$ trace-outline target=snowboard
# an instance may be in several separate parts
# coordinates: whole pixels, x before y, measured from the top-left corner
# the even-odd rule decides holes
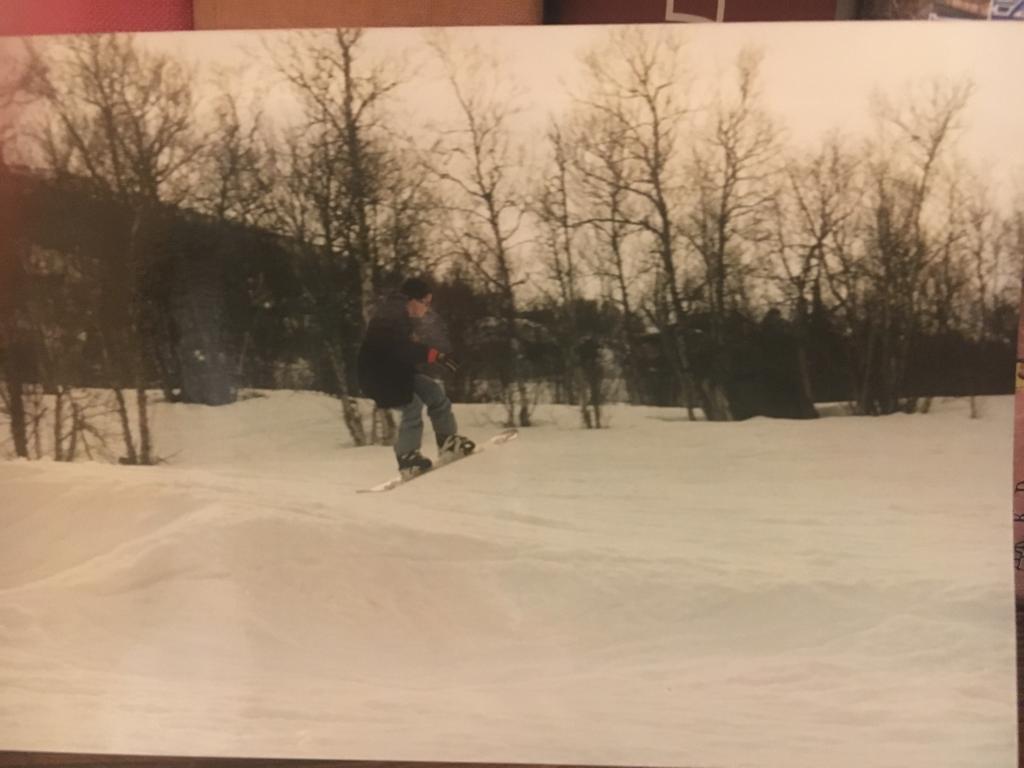
[[[473,452],[465,456],[456,456],[446,461],[435,464],[431,469],[413,476],[408,479],[398,476],[371,487],[358,489],[356,493],[378,493],[392,490],[400,486],[432,474],[444,468],[473,457],[483,452],[488,448],[502,445],[517,438],[519,434],[517,429],[506,429],[482,443],[477,445]]]

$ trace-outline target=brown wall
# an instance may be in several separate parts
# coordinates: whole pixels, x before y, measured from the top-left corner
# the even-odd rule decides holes
[[[386,0],[337,0],[333,2],[316,0],[194,0],[193,12],[195,29],[246,29],[263,28],[361,26],[394,26],[536,24],[542,21],[543,0]]]

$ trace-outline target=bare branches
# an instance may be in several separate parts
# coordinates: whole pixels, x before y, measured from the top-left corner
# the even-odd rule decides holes
[[[793,157],[787,163],[784,182],[770,208],[776,220],[768,252],[784,272],[785,292],[799,306],[805,306],[811,300],[808,291],[820,280],[829,258],[843,259],[846,253],[835,244],[843,241],[861,203],[857,175],[858,165],[839,134],[832,134],[816,153],[806,158]]]
[[[262,111],[254,106],[261,98],[260,93],[252,96],[248,110],[241,104],[239,96],[223,85],[214,105],[214,126],[197,150],[191,170],[193,178],[185,201],[198,210],[210,213],[217,221],[257,224],[267,219],[273,184],[271,161],[273,151]]]
[[[817,328],[851,363],[851,396],[867,414],[910,405],[907,370],[923,339],[942,333],[995,340],[1017,230],[955,160],[972,90],[969,83],[936,83],[876,101],[874,141],[834,137],[815,149],[786,148],[782,124],[767,108],[761,88],[762,54],[747,48],[703,102],[693,97],[699,83],[685,56],[684,30],[614,29],[578,63],[583,80],[570,106],[544,127],[523,110],[514,84],[487,47],[461,48],[440,31],[426,38],[433,67],[411,70],[400,55],[373,49],[373,31],[333,30],[275,37],[264,45],[282,87],[267,104],[287,103],[294,111],[278,125],[258,90],[247,94],[221,86],[133,38],[112,36],[36,43],[0,83],[0,109],[27,97],[34,152],[57,181],[102,201],[116,199],[118,237],[96,249],[115,266],[89,284],[103,286],[108,317],[88,320],[92,355],[111,362],[110,381],[143,383],[144,360],[117,358],[117,350],[145,338],[147,317],[138,297],[146,263],[159,262],[161,281],[219,292],[218,260],[239,240],[254,243],[258,264],[244,299],[274,297],[274,273],[289,285],[274,311],[241,313],[237,326],[274,315],[282,345],[298,337],[320,357],[309,368],[343,399],[353,435],[369,435],[355,407],[351,371],[360,335],[376,298],[409,271],[433,269],[475,302],[467,327],[489,313],[495,364],[486,374],[510,405],[509,422],[529,420],[529,379],[550,375],[553,336],[572,362],[583,314],[608,333],[618,365],[660,379],[658,398],[704,409],[708,419],[741,417],[735,404],[740,372],[750,380],[750,352],[770,313],[785,357]],[[213,258],[180,269],[162,227],[183,211],[192,233],[210,226]],[[434,127],[422,113],[398,119],[404,88],[423,86],[437,72],[445,124]],[[64,446],[71,450],[71,393],[62,402]],[[243,351],[260,346],[253,328],[244,328]],[[541,343],[527,319],[551,325]],[[272,381],[275,350],[259,361]],[[127,454],[144,452],[133,434]],[[129,397],[117,413],[128,420]]]
[[[195,105],[189,71],[168,56],[139,50],[130,36],[102,35],[53,42],[30,50],[30,76],[27,86],[29,94],[45,102],[51,119],[39,133],[40,144],[54,166],[72,173],[85,173],[96,185],[126,199],[173,200],[181,192],[173,187],[191,157],[190,124]]]
[[[516,178],[525,158],[522,149],[514,143],[511,119],[516,114],[515,87],[500,74],[498,62],[478,48],[457,49],[443,33],[434,33],[428,39],[457,108],[457,117],[442,128],[424,164],[442,186],[447,216],[446,229],[453,251],[472,267],[478,278],[493,291],[498,300],[497,312],[505,332],[506,364],[499,372],[500,383],[508,410],[507,423],[528,426],[533,403],[527,392],[518,318],[517,291],[523,282],[518,264],[518,252],[522,244],[516,240],[524,224],[528,204]]]
[[[108,312],[100,332],[100,359],[107,361],[108,373],[120,405],[127,463],[154,463],[147,405],[147,356],[144,325],[149,310],[145,293],[157,221],[164,206],[180,204],[194,150],[192,122],[195,107],[191,72],[172,57],[141,48],[131,35],[101,35],[53,40],[28,47],[24,92],[35,101],[34,118],[23,127],[34,139],[45,163],[58,178],[88,181],[95,197],[121,208],[122,230],[111,238],[117,243],[106,256],[110,264],[100,271],[104,303],[122,309]],[[137,414],[133,427],[120,389],[129,384],[135,388]]]
[[[368,131],[383,130],[381,112],[387,99],[409,76],[400,57],[373,62],[361,54],[364,31],[356,29],[339,29],[328,32],[307,32],[275,39],[273,47],[266,46],[275,67],[304,103],[304,110],[309,127],[328,131],[341,138]]]

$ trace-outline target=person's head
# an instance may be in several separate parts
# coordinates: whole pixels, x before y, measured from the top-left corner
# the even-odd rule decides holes
[[[425,280],[418,278],[409,278],[402,285],[400,290],[407,300],[407,311],[410,317],[419,318],[425,316],[431,306],[432,294],[430,286]]]

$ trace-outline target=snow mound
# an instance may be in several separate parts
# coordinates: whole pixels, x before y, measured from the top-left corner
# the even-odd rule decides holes
[[[877,418],[831,417],[813,421],[690,422],[684,410],[609,406],[610,430],[582,431],[572,407],[541,406],[521,439],[382,495],[354,493],[394,473],[390,448],[352,448],[334,400],[314,393],[275,392],[220,408],[159,404],[153,408],[157,450],[168,462],[155,467],[13,461],[0,464],[0,667],[5,691],[0,716],[5,748],[140,753],[669,765],[804,766],[1011,765],[1016,746],[1011,534],[1012,397],[984,399],[981,418],[971,420],[965,400],[937,401],[933,414]],[[481,440],[500,429],[500,408],[459,405],[461,430]]]

